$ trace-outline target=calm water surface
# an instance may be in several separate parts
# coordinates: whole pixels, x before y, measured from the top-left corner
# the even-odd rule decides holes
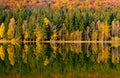
[[[120,45],[118,44],[94,44],[82,44],[78,43],[80,44],[23,44],[19,45],[5,44],[0,44],[0,78],[84,78],[119,78],[120,76]]]

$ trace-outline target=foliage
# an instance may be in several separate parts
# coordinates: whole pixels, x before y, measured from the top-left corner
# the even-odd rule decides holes
[[[7,49],[9,60],[11,65],[14,66],[15,62],[15,57],[14,53],[15,55],[14,46],[12,45],[8,45]]]
[[[27,25],[27,21],[24,21],[22,26],[22,30],[23,36],[25,40],[28,39],[28,32]]]
[[[5,61],[4,60],[5,56],[4,47],[2,46],[0,46],[0,56],[1,60]]]
[[[3,22],[0,27],[0,38],[3,38],[4,36],[5,30],[5,26]]]
[[[11,18],[10,21],[8,30],[7,35],[8,35],[8,39],[10,39],[14,38],[15,32],[15,26],[16,28],[15,19],[13,18]]]
[[[45,25],[48,26],[50,22],[48,18],[45,17],[44,20]]]
[[[113,76],[118,75],[119,77],[120,71],[120,55],[119,50],[120,50],[119,46],[117,47],[111,46],[111,44],[39,44],[33,45],[35,44],[29,44],[31,45],[26,44],[19,46],[13,45],[15,46],[8,44],[7,46],[6,44],[0,46],[0,52],[4,52],[0,54],[4,56],[4,60],[1,59],[0,62],[1,70],[0,70],[2,75],[6,75],[6,71],[9,74],[14,74],[14,78],[15,76],[15,74],[19,74],[20,76],[27,75],[27,77],[33,75],[33,76],[40,75],[47,77],[48,77],[52,76],[48,74],[59,74],[65,77],[66,77],[66,75],[72,72],[76,77],[79,77],[80,73],[86,74],[90,73],[90,74],[94,72],[95,76],[94,77],[96,77],[96,76],[101,77],[101,74],[104,75],[106,74],[107,76],[105,77],[108,77],[109,74],[116,72],[117,73]],[[7,48],[7,52],[5,52],[6,50]],[[89,57],[88,55],[89,53]],[[99,76],[98,75],[99,74],[100,74]],[[58,77],[60,77],[59,75]],[[84,77],[86,77],[85,75]],[[19,49],[21,50],[18,50]]]
[[[14,7],[19,8],[26,6],[29,6],[27,5],[32,6],[46,6],[48,3],[50,6],[50,8],[54,8],[59,9],[62,7],[65,7],[69,9],[73,9],[77,7],[76,6],[80,9],[83,8],[87,9],[85,8],[97,9],[107,7],[112,7],[120,4],[120,0],[114,1],[116,0],[59,0],[61,1],[57,0],[46,0],[48,1],[44,0],[31,0],[33,1],[25,0],[20,1],[22,0],[18,1],[20,0],[5,0],[3,1],[4,0],[0,1],[0,6],[3,6],[11,8],[16,8]]]
[[[111,40],[115,37],[120,37],[120,20],[119,13],[120,7],[116,6],[111,8],[112,7],[107,8],[107,7],[100,9],[94,9],[96,10],[86,8],[78,9],[80,8],[72,9],[68,9],[67,6],[72,5],[70,4],[68,5],[66,4],[66,7],[59,8],[60,9],[51,8],[52,5],[47,5],[43,7],[37,6],[39,7],[34,7],[34,8],[30,6],[26,7],[21,7],[20,9],[16,8],[12,9],[2,8],[0,10],[1,14],[0,19],[1,26],[0,31],[1,31],[0,36],[1,38],[5,38],[10,40],[20,38],[18,39],[25,40],[31,40],[35,41],[36,40],[38,42],[44,40],[84,40],[88,41],[93,40],[98,41],[96,40],[102,41],[106,40]],[[63,1],[63,3],[69,3],[73,2],[68,0],[69,1]],[[98,2],[94,3],[97,4],[97,3]],[[20,4],[21,6],[23,5],[21,4]]]

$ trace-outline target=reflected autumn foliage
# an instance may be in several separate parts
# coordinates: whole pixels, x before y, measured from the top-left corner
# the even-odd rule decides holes
[[[47,66],[49,64],[49,60],[47,56],[44,61],[44,66]]]
[[[44,47],[46,47],[42,44],[40,44],[36,43],[36,48],[34,49],[34,53],[36,57],[36,60],[40,60],[39,59],[41,55],[43,51],[44,53]]]
[[[1,60],[4,60],[5,56],[4,52],[5,53],[4,51],[4,47],[2,46],[0,46],[0,56]]]
[[[16,73],[26,74],[27,71],[27,74],[40,75],[47,77],[52,76],[52,77],[56,76],[53,74],[62,74],[62,77],[73,77],[81,73],[90,72],[97,72],[97,74],[100,70],[100,74],[102,71],[102,73],[108,71],[111,73],[112,72],[118,72],[120,59],[120,55],[119,50],[120,52],[120,46],[113,46],[114,44],[96,43],[80,43],[74,44],[76,43],[71,44],[67,43],[56,44],[52,43],[48,44],[41,44],[35,43],[37,44],[24,44],[20,46],[12,45],[11,44],[7,45],[0,45],[0,56],[1,60],[0,61],[1,65],[5,70],[6,68],[6,66],[4,68],[4,64],[8,66],[11,68],[6,70],[12,72],[13,71],[14,74],[16,70]],[[1,71],[3,71],[2,68]],[[104,68],[106,69],[101,69]],[[114,67],[116,68],[113,68]]]
[[[120,61],[120,46],[116,47],[116,46],[111,49],[112,51],[111,56],[113,64],[114,63],[119,63]]]
[[[103,62],[108,62],[108,60],[110,57],[110,48],[108,47],[104,48],[103,47],[100,53],[98,53],[97,63],[98,61],[98,63]]]
[[[14,46],[12,45],[8,45],[7,49],[8,55],[9,60],[11,65],[14,66],[15,62],[15,53]]]
[[[92,60],[96,60],[93,62],[101,63],[102,62],[107,63],[109,59],[110,60],[111,58],[112,63],[119,63],[120,59],[119,61],[120,56],[119,51],[119,47],[114,47],[113,44],[106,44],[100,43],[102,44],[92,43],[94,44],[87,43],[89,44],[58,44],[58,47],[52,46],[52,48],[56,48],[57,49],[53,49],[53,51],[57,51],[55,50],[58,49],[58,51],[62,57],[62,58],[66,58],[64,57],[68,55],[66,54],[69,54],[70,50],[71,51],[79,55],[80,54],[84,54],[84,52],[87,57],[92,57],[91,61]]]
[[[119,63],[120,61],[120,55],[119,50],[120,52],[120,47],[118,44],[116,47],[116,43],[111,44],[99,43],[100,44],[96,43],[83,43],[85,44],[81,43],[78,44],[74,43],[71,44],[67,43],[61,44],[63,43],[59,44],[54,44],[54,43],[47,45],[49,44],[42,44],[36,43],[36,45],[34,45],[24,44],[21,51],[22,51],[21,55],[19,55],[22,59],[25,65],[26,64],[31,61],[30,60],[34,58],[34,60],[38,61],[42,60],[43,62],[41,63],[45,66],[46,66],[50,63],[54,62],[56,58],[57,59],[62,59],[60,60],[65,61],[67,57],[70,57],[72,59],[74,54],[80,56],[82,55],[83,56],[82,58],[84,61],[84,58],[90,58],[91,61],[97,63],[108,63],[109,61],[109,60],[114,64]],[[15,63],[15,56],[17,59],[18,55],[15,54],[17,50],[15,50],[15,46],[13,45],[8,45],[7,48],[8,58],[10,62],[11,65],[14,65]],[[0,57],[3,62],[4,60],[6,55],[5,54],[5,50],[4,46],[1,45],[0,48]],[[30,48],[33,46],[34,46],[34,48]],[[72,54],[69,53],[73,52],[72,53]],[[18,47],[20,47],[19,45]]]
[[[28,45],[25,44],[23,49],[22,52],[22,58],[24,63],[27,63],[27,59],[28,49]]]

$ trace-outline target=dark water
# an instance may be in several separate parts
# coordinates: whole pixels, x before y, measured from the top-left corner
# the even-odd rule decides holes
[[[1,44],[0,47],[0,78],[84,78],[119,78],[120,76],[120,45],[118,44],[82,44],[78,43],[80,44],[25,44],[19,45],[5,44]]]

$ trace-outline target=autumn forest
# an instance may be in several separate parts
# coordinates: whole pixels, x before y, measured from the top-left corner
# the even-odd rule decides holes
[[[120,78],[120,0],[0,0],[0,78]]]
[[[109,0],[61,0],[14,0],[0,0],[0,36],[1,40],[5,40],[20,41],[18,40],[25,41],[38,41],[36,42],[43,41],[47,41],[51,40],[60,41],[119,41],[120,39],[120,11],[119,0],[116,1],[114,0],[109,1]]]

